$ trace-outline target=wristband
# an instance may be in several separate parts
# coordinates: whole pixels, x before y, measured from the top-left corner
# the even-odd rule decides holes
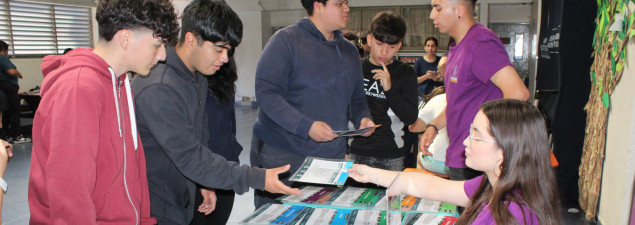
[[[8,187],[8,185],[6,181],[2,178],[0,178],[0,186],[3,190],[3,195],[6,194]]]
[[[438,135],[439,130],[436,126],[432,124],[428,124],[426,127],[426,131],[429,127],[433,127]]]

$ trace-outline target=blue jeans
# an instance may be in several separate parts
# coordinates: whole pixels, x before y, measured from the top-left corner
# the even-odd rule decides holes
[[[404,168],[404,157],[394,158],[385,158],[369,157],[356,155],[351,153],[349,155],[349,159],[354,160],[358,164],[363,164],[367,165],[371,167],[389,170],[396,171],[402,171]]]

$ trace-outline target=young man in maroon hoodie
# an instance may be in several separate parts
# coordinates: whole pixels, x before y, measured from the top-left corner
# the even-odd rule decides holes
[[[167,0],[101,0],[97,8],[96,17],[99,27],[99,40],[94,49],[77,49],[65,55],[46,56],[41,65],[44,78],[41,91],[42,99],[34,119],[33,130],[33,148],[29,184],[30,224],[155,224],[156,220],[150,217],[150,206],[144,152],[137,131],[129,81],[128,72],[146,75],[155,64],[166,57],[164,42],[177,40],[178,26],[173,5]]]

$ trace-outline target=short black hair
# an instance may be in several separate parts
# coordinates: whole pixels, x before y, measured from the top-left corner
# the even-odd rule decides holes
[[[242,39],[243,31],[243,24],[238,16],[224,1],[204,0],[194,0],[184,9],[182,21],[182,30],[179,43],[183,43],[187,32],[191,32],[199,40],[199,44],[202,44],[202,41],[209,41],[213,43],[224,42],[228,44],[233,48],[239,45]]]
[[[69,52],[73,50],[73,48],[66,48],[63,53],[63,54],[67,54]]]
[[[377,14],[373,19],[370,26],[370,34],[376,39],[381,42],[389,44],[397,44],[402,41],[405,36],[407,28],[405,22],[405,21],[402,17],[391,11],[385,11]]]
[[[152,30],[154,37],[158,37],[169,43],[174,43],[178,34],[178,27],[177,16],[170,0],[101,0],[97,7],[96,18],[98,23],[99,31],[99,36],[107,41],[111,41],[115,33],[123,29],[129,29],[131,30],[144,28]]]
[[[5,42],[1,40],[0,41],[0,52],[7,50],[8,50],[9,45]]]
[[[328,0],[301,0],[302,5],[306,10],[308,15],[311,16],[313,15],[314,8],[313,5],[314,2],[318,2],[324,4],[322,5],[326,5]]]
[[[357,42],[359,41],[359,37],[354,31],[350,30],[347,30],[343,32],[343,36],[345,39],[356,43]]]
[[[427,45],[427,42],[431,40],[432,40],[437,47],[438,47],[438,41],[435,37],[431,36],[427,38],[426,38],[423,44],[425,45],[423,46]]]

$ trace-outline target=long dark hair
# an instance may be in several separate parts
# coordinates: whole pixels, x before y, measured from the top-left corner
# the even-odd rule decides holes
[[[213,75],[207,76],[208,84],[209,88],[218,100],[217,104],[227,104],[231,98],[235,93],[235,82],[238,78],[237,74],[235,61],[233,56],[230,56],[228,62],[222,65],[220,69]]]
[[[472,224],[487,202],[496,225],[519,224],[508,209],[508,205],[513,202],[520,206],[524,206],[534,211],[541,225],[560,225],[560,213],[558,192],[553,169],[550,163],[550,152],[548,144],[548,138],[545,121],[540,111],[525,101],[509,99],[490,101],[482,105],[481,110],[488,119],[490,123],[488,132],[493,136],[496,142],[503,152],[503,160],[500,166],[500,175],[494,189],[487,179],[483,179],[475,194],[471,199],[471,203],[456,224]],[[532,215],[523,211],[525,224],[532,224]]]

